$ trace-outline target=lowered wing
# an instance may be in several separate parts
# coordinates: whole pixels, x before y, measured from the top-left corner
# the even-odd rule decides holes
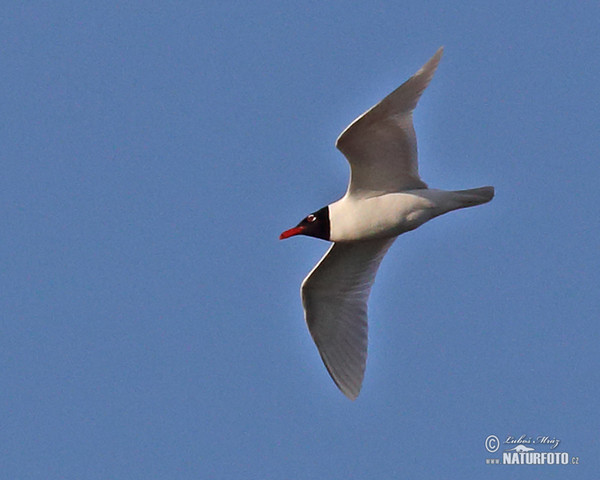
[[[323,361],[335,383],[348,398],[354,400],[359,394],[364,376],[367,354],[368,327],[367,318],[367,302],[379,265],[395,238],[360,242],[338,243],[333,244],[321,260],[302,283],[301,292],[307,326],[316,344]]]

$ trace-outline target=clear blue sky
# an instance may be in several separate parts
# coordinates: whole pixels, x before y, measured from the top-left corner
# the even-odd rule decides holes
[[[407,1],[403,2],[258,1],[254,2],[9,2],[0,18],[0,158],[0,477],[8,479],[413,479],[598,478],[599,460],[599,217],[600,7],[597,2],[484,1],[486,2]],[[400,238],[383,261],[370,301],[370,351],[363,391],[356,402],[348,401],[331,382],[305,327],[299,295],[300,282],[327,248],[324,242],[304,237],[278,242],[279,233],[345,192],[349,167],[333,144],[348,123],[413,74],[442,44],[445,56],[415,115],[422,177],[432,186],[449,190],[495,184],[497,195],[491,204],[446,215]],[[491,434],[559,437],[561,450],[580,457],[580,466],[486,466],[485,438]]]

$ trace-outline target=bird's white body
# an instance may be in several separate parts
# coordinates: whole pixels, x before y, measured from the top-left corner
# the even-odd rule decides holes
[[[419,189],[396,193],[390,193],[364,198],[347,195],[341,199],[329,205],[331,226],[330,240],[334,242],[356,241],[394,237],[414,229],[434,218],[450,211],[490,201],[494,191],[483,186],[484,190],[478,189],[463,191],[448,191],[436,189]]]
[[[418,172],[416,135],[413,126],[412,113],[421,95],[431,80],[443,53],[441,48],[416,74],[381,101],[351,123],[337,139],[336,146],[345,156],[352,168],[347,194],[339,200],[308,216],[294,228],[282,233],[281,239],[300,234],[315,236],[334,242],[327,252],[302,283],[301,294],[307,325],[327,369],[338,387],[349,399],[355,399],[360,391],[365,369],[367,353],[367,301],[380,263],[397,236],[414,229],[435,217],[454,210],[486,203],[494,197],[494,188],[489,186],[466,190],[451,191],[431,189],[421,179]]]

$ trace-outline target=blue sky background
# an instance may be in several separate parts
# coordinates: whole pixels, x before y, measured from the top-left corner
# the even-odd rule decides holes
[[[599,217],[600,7],[597,2],[449,2],[420,0],[408,2],[81,2],[8,2],[0,18],[0,155],[0,460],[3,479],[164,479],[219,478],[368,479],[595,478],[599,469]],[[333,142],[346,125],[413,74],[443,44],[445,56],[415,115],[422,176],[432,186],[451,190],[494,184],[498,195],[489,205],[451,213],[399,238],[384,260],[370,300],[370,353],[363,390],[356,403],[348,401],[331,382],[305,327],[299,295],[300,282],[327,248],[324,242],[303,237],[279,243],[279,233],[345,192],[349,168]],[[559,437],[561,450],[580,457],[580,466],[490,466],[483,440],[491,434]]]

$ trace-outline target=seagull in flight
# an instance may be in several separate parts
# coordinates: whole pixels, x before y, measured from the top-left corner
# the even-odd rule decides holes
[[[337,139],[336,146],[345,156],[351,168],[349,185],[344,197],[308,215],[297,226],[281,233],[280,240],[297,235],[306,235],[333,242],[328,251],[302,282],[301,295],[306,324],[330,375],[337,386],[349,399],[354,400],[360,392],[366,367],[368,334],[367,301],[380,263],[397,236],[415,229],[433,218],[451,211],[490,202],[494,195],[494,187],[488,186],[466,190],[448,191],[429,188],[418,174],[417,147],[412,115],[420,97],[432,79],[443,53],[442,46],[430,60],[407,81],[351,123]]]

